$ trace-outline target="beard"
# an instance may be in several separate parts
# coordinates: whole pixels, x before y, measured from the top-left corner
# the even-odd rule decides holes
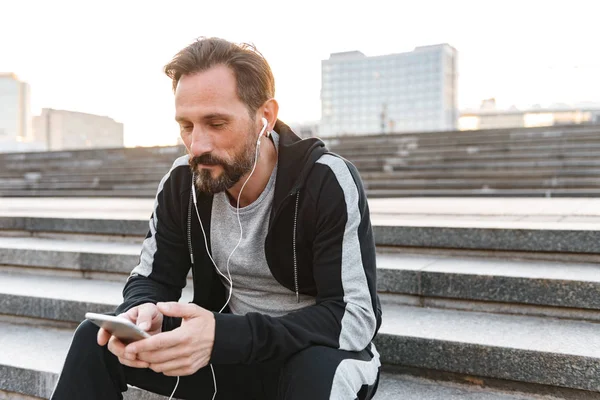
[[[256,142],[252,136],[248,134],[248,140],[240,152],[236,154],[231,161],[215,156],[209,152],[196,157],[190,157],[189,163],[192,173],[196,173],[195,182],[196,188],[200,191],[212,195],[229,189],[233,186],[245,175],[251,171],[254,165],[256,152]],[[221,165],[222,171],[218,176],[213,177],[213,169],[198,169],[199,164],[212,165]]]

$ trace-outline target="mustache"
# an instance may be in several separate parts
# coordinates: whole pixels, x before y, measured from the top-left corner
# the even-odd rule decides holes
[[[219,165],[226,166],[227,162],[224,160],[209,153],[194,157],[189,160],[190,167],[194,170],[201,164],[210,165]]]

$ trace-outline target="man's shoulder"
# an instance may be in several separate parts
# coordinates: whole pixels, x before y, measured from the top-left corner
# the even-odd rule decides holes
[[[161,181],[161,186],[167,186],[169,190],[178,193],[189,188],[191,184],[191,172],[189,166],[189,155],[183,155],[175,160],[167,173],[163,177]],[[166,184],[168,180],[169,184]]]
[[[361,181],[360,175],[358,170],[352,162],[341,156],[335,153],[330,152],[326,152],[319,157],[316,161],[316,168],[313,168],[316,178],[320,177],[322,179],[329,177],[336,177],[338,180],[350,175],[355,181]]]
[[[364,190],[362,181],[358,170],[353,163],[341,156],[335,153],[328,152],[323,154],[316,160],[315,165],[312,169],[306,181],[306,186],[308,191],[334,189],[330,187],[334,185],[342,190],[335,190],[340,193],[345,189],[352,188],[356,188],[360,194]]]
[[[171,168],[169,172],[170,173],[172,172],[179,167],[189,165],[189,155],[186,154],[177,158],[173,163]]]

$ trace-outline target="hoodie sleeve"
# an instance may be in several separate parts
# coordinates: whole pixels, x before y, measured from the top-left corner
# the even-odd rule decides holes
[[[215,314],[216,324],[215,340],[211,362],[219,364],[244,363],[284,360],[293,354],[312,345],[321,345],[351,351],[362,351],[373,339],[381,321],[381,312],[376,292],[375,248],[366,197],[357,172],[351,164],[338,157],[327,154],[319,159],[317,168],[324,174],[316,204],[317,209],[316,234],[313,245],[313,272],[317,290],[316,304],[280,317],[272,317],[258,313],[252,313],[242,316],[227,314]]]
[[[153,212],[149,221],[149,230],[142,246],[139,262],[132,271],[123,290],[124,302],[116,308],[115,314],[119,314],[144,303],[154,303],[166,301],[178,301],[186,284],[186,280],[191,264],[186,245],[185,234],[178,220],[181,213],[178,178],[178,168],[188,168],[187,156],[177,158],[170,170],[160,181],[155,200]],[[176,322],[166,318],[163,324],[163,330],[169,330],[168,326]]]

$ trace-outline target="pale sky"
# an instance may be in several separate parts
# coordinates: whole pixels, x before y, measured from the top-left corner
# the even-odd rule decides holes
[[[358,50],[369,56],[409,51],[420,45],[449,43],[459,51],[459,103],[461,107],[478,107],[483,98],[496,97],[499,107],[507,108],[513,104],[523,108],[536,104],[600,102],[600,60],[598,28],[599,0],[540,1],[536,0],[470,1],[464,0],[370,1],[232,1],[76,0],[0,0],[0,72],[13,72],[31,85],[33,115],[43,107],[72,110],[109,116],[125,124],[125,142],[126,146],[173,144],[179,132],[173,120],[174,111],[171,83],[161,70],[175,53],[199,36],[216,36],[238,42],[252,42],[264,54],[274,72],[281,119],[289,123],[320,119],[320,62],[334,52]]]

